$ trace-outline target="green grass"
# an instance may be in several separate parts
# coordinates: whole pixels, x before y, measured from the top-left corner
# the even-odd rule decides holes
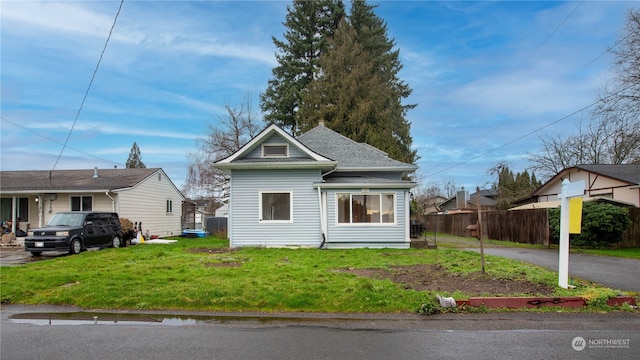
[[[0,295],[2,303],[73,305],[88,308],[113,309],[175,309],[213,311],[374,312],[400,313],[417,311],[427,302],[432,301],[435,293],[415,291],[389,281],[361,277],[340,271],[340,269],[375,268],[384,269],[396,265],[432,264],[438,263],[454,272],[465,273],[478,272],[479,253],[454,249],[420,250],[363,249],[337,250],[245,248],[230,252],[216,253],[214,249],[228,247],[228,241],[211,237],[200,239],[182,239],[171,245],[139,245],[124,248],[85,252],[79,255],[66,256],[16,267],[3,267],[0,272]],[[505,279],[526,279],[555,286],[556,274],[518,261],[489,256],[488,274]],[[611,291],[591,284],[574,290],[556,289],[556,296],[604,293]],[[212,248],[212,252],[194,252],[192,249]],[[462,299],[468,295],[457,291],[454,295]]]
[[[627,248],[625,249],[571,249],[572,252],[578,252],[599,255],[611,256],[625,258],[640,259],[640,248]]]

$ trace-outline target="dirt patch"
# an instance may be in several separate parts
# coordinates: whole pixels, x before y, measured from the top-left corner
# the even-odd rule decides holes
[[[187,250],[188,252],[197,253],[208,253],[215,254],[228,253],[237,251],[237,248],[191,248]]]
[[[490,275],[481,273],[461,274],[452,273],[437,263],[427,265],[399,266],[393,267],[389,270],[379,269],[344,269],[338,270],[361,276],[379,279],[387,279],[395,283],[404,285],[406,289],[413,289],[419,291],[434,291],[447,294],[460,291],[471,296],[506,296],[516,294],[541,295],[550,296],[553,292],[553,288],[543,284],[534,284],[525,280],[511,280],[496,278]]]
[[[210,263],[205,263],[205,267],[213,267],[228,268],[241,267],[243,263],[235,261],[231,261],[229,262],[220,262],[216,263],[208,262]]]

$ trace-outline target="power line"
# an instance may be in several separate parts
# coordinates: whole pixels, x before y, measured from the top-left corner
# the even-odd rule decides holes
[[[597,104],[603,100],[598,100],[574,112],[528,133],[499,146],[467,160],[430,174],[428,173],[424,176],[434,176],[482,157],[516,142],[568,118]],[[628,38],[632,34],[629,34],[623,38],[618,40],[611,46],[587,63],[573,73],[573,75],[580,73],[599,59],[606,54],[610,52],[619,44]],[[582,4],[585,1],[581,1],[572,11],[543,41],[519,66],[521,66],[551,37]],[[519,114],[530,108],[540,100],[543,96],[540,98],[516,113]],[[631,86],[610,95],[610,96],[618,94],[630,88]],[[508,117],[512,120],[515,116],[515,115]],[[438,164],[431,169],[438,167]]]
[[[577,10],[584,2],[585,1],[582,1],[561,21],[551,33],[549,33],[547,37],[528,55],[516,68],[516,69],[521,67],[523,65],[542,47],[560,28]]]
[[[102,60],[113,31],[115,27],[117,20],[122,8],[124,0],[121,0],[118,9],[101,53],[85,93],[75,117],[74,121],[71,127],[61,150],[52,168],[54,170],[64,151],[68,144],[71,135],[74,129],[89,93]]]
[[[65,145],[64,143],[54,139],[41,134],[33,130],[20,125],[19,124],[4,117],[0,117],[2,120],[7,122],[15,126],[32,133],[45,139],[50,141],[61,145]],[[66,146],[67,148],[92,157],[105,162],[111,163],[115,165],[119,165],[118,163],[111,160],[105,159],[89,153],[72,147],[70,146]]]
[[[544,129],[560,122],[570,117],[588,109],[596,105],[601,102],[605,101],[609,98],[618,95],[635,86],[634,84],[629,86],[607,96],[603,99],[596,100],[590,104],[583,107],[571,113],[549,123],[526,134],[518,137],[510,141],[471,158],[467,160],[451,166],[437,172],[424,175],[427,176],[434,176],[477,159],[485,156],[491,153],[514,143],[520,140],[536,133]]]

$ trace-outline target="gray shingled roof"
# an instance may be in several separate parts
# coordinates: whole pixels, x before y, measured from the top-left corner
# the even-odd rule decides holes
[[[405,163],[390,158],[382,151],[367,144],[362,144],[354,141],[324,126],[318,126],[297,137],[297,140],[310,149],[315,152],[338,162],[337,169],[354,168],[376,168],[403,171],[412,171],[418,168],[414,165]]]
[[[592,164],[588,165],[579,165],[575,167],[610,177],[616,179],[635,184],[640,184],[640,164],[620,164],[616,165],[610,164]]]
[[[127,168],[123,169],[97,169],[98,178],[93,178],[95,169],[77,170],[58,170],[48,171],[44,170],[26,171],[4,171],[0,172],[0,192],[6,193],[9,192],[32,191],[37,192],[52,192],[70,190],[83,191],[113,190],[131,187],[140,182],[160,169],[156,168],[132,169]]]

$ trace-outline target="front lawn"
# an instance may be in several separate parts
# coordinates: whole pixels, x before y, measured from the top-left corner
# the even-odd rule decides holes
[[[380,249],[330,250],[308,249],[277,249],[257,248],[227,249],[228,241],[211,237],[195,239],[180,239],[177,243],[168,245],[143,244],[124,248],[85,252],[72,256],[66,256],[16,267],[2,267],[0,274],[0,295],[2,303],[74,305],[86,308],[115,309],[172,309],[216,311],[366,312],[416,312],[427,302],[434,302],[436,290],[424,290],[412,285],[393,282],[387,277],[368,277],[359,275],[356,270],[370,269],[392,273],[403,267],[434,266],[456,276],[470,276],[512,283],[538,284],[550,290],[553,296],[578,296],[589,294],[615,295],[614,291],[585,282],[573,290],[557,288],[557,274],[539,267],[512,260],[487,256],[487,274],[479,274],[480,262],[479,253],[455,249],[414,249],[402,250]],[[469,288],[440,293],[458,298],[469,298]],[[523,295],[513,286],[513,293],[499,295]],[[483,293],[484,297],[498,294]]]

